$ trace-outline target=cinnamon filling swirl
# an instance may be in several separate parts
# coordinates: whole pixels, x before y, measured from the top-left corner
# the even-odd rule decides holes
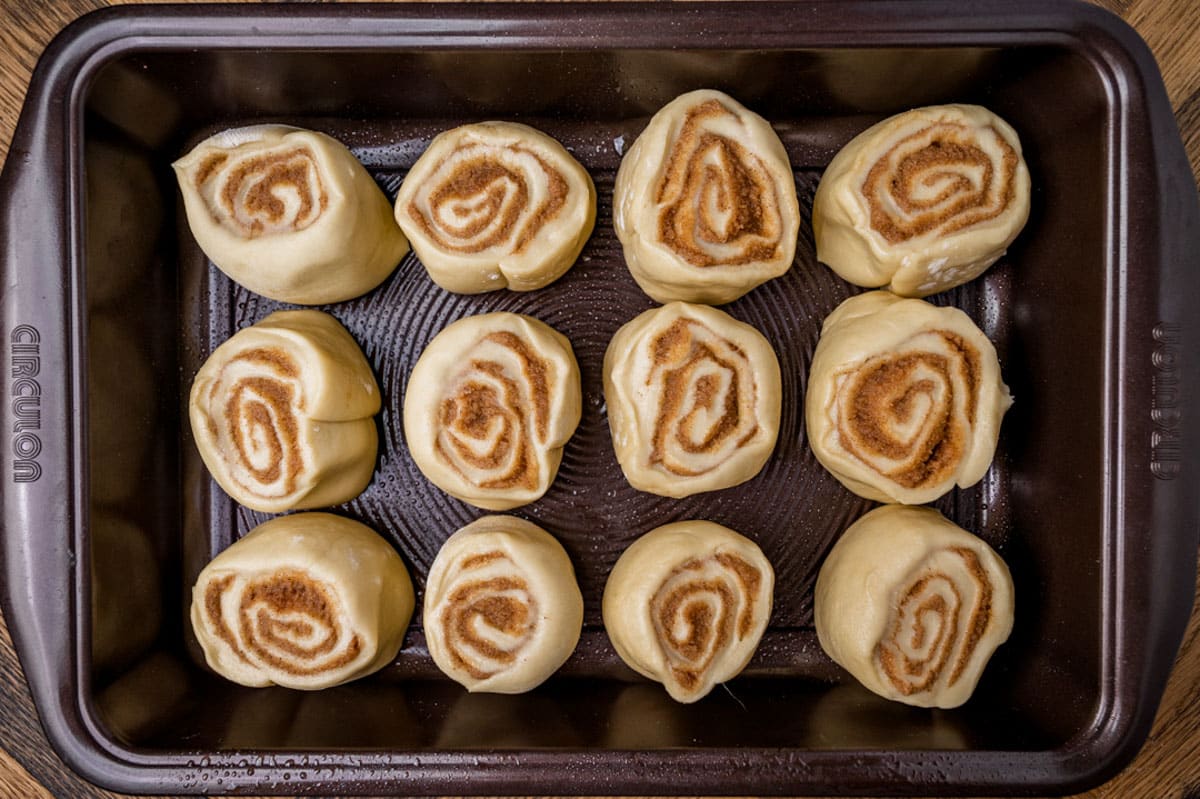
[[[967,548],[955,547],[933,556],[919,571],[919,575],[900,595],[887,627],[887,632],[876,648],[876,662],[881,673],[904,697],[931,690],[941,682],[952,687],[965,672],[981,639],[990,625],[993,588],[989,576],[976,553]]]
[[[328,206],[329,199],[323,184],[314,153],[306,147],[295,147],[229,161],[227,154],[214,154],[201,163],[195,174],[195,186],[209,204],[211,213],[218,222],[245,238],[304,230],[316,222]]]
[[[203,186],[228,159],[228,155],[224,153],[212,153],[206,157],[204,161],[197,167],[194,180],[197,190],[202,189]]]
[[[751,363],[742,349],[695,320],[680,318],[655,337],[650,345],[654,365],[646,384],[659,393],[659,402],[654,419],[650,464],[681,476],[697,476],[717,467],[758,434],[759,426],[754,411],[757,387]]]
[[[342,629],[337,601],[325,585],[299,570],[284,569],[243,584],[237,599],[237,636],[227,622],[223,610],[224,596],[236,580],[232,575],[211,581],[205,590],[204,607],[209,626],[237,657],[251,666],[265,665],[294,676],[311,676],[337,670],[359,657],[363,648],[358,634]]]
[[[464,558],[460,564],[461,572],[444,605],[440,620],[445,632],[447,653],[453,665],[478,680],[484,680],[513,665],[536,632],[539,615],[538,605],[522,575],[503,552],[493,552]],[[494,571],[499,560],[510,574],[497,576]],[[477,578],[471,574],[487,568],[490,576]]]
[[[778,187],[762,160],[742,142],[716,131],[740,124],[737,116],[714,98],[694,107],[688,113],[666,159],[666,167],[657,191],[656,202],[660,207],[657,238],[686,261],[696,267],[735,266],[775,259],[782,243],[782,225]]]
[[[568,182],[558,170],[536,152],[521,146],[502,148],[474,143],[457,150],[435,167],[432,189],[423,190],[409,205],[408,214],[439,247],[450,252],[473,254],[496,248],[515,254],[523,252],[546,224],[558,217],[566,204],[569,190]]]
[[[540,470],[540,453],[549,433],[551,367],[520,337],[508,331],[490,333],[481,341],[500,347],[498,351],[488,348],[487,353],[502,352],[504,361],[482,357],[473,359],[452,390],[441,402],[435,446],[438,457],[464,478],[480,488],[501,489],[516,487],[532,490],[537,487]]]
[[[257,348],[240,352],[224,366],[218,379],[213,382],[209,395],[210,407],[221,408],[221,414],[210,417],[210,431],[214,439],[228,438],[231,446],[220,449],[227,459],[231,459],[231,476],[249,492],[288,495],[296,489],[298,479],[305,469],[305,459],[300,444],[300,431],[296,411],[304,409],[298,367],[287,353],[277,348]],[[218,422],[225,428],[218,430]]]
[[[671,677],[684,691],[694,691],[704,683],[705,677],[715,659],[735,643],[751,633],[755,619],[755,603],[762,581],[760,570],[737,555],[718,553],[708,558],[687,560],[670,574],[651,601],[651,612],[656,634],[668,661]]]
[[[925,335],[937,336],[940,351],[901,351],[897,354],[876,356],[840,375],[836,403],[840,408],[835,425],[843,450],[904,488],[910,489],[945,482],[955,473],[969,443],[978,405],[978,381],[981,368],[979,352],[959,335],[947,331],[933,331]]]
[[[1012,205],[1015,195],[1015,177],[1020,157],[1008,142],[992,125],[978,129],[962,124],[945,122],[932,125],[899,141],[870,168],[862,185],[862,194],[868,206],[871,227],[891,244],[898,244],[926,234],[945,236],[999,216]]]

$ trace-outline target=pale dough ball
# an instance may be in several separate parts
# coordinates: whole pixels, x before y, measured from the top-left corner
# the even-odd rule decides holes
[[[712,522],[692,520],[657,527],[634,542],[619,558],[606,583],[602,604],[603,622],[611,642],[622,660],[638,673],[663,684],[672,698],[684,703],[695,702],[709,693],[715,685],[736,677],[750,661],[766,628],[772,608],[774,579],[773,568],[756,544],[732,530]]]
[[[412,583],[400,557],[384,539],[362,523],[325,513],[303,513],[275,518],[259,526],[214,558],[199,576],[192,592],[191,623],[210,667],[229,680],[251,687],[275,685],[306,690],[330,687],[371,674],[391,662],[399,650],[415,605]]]
[[[921,707],[954,708],[969,699],[993,651],[1009,637],[1013,622],[1013,586],[1008,567],[985,542],[955,525],[931,508],[889,505],[871,511],[848,528],[822,565],[815,588],[814,618],[819,640],[826,653],[867,688],[886,698]]]
[[[431,567],[426,585],[423,623],[430,654],[440,670],[472,692],[523,693],[541,684],[569,658],[580,638],[583,615],[583,601],[570,560],[559,542],[535,524],[510,516],[484,516],[456,532],[444,544]]]
[[[1002,419],[1013,400],[1003,382],[995,349],[979,328],[960,310],[878,291],[855,296],[842,303],[825,321],[812,362],[805,401],[807,438],[818,460],[852,492],[875,501],[920,504],[936,500],[957,485],[964,488],[980,481],[993,460]]]
[[[526,125],[503,122],[485,122],[455,128],[438,135],[406,176],[396,200],[395,217],[433,281],[448,291],[471,294],[506,288],[523,291],[541,288],[564,274],[575,261],[594,226],[596,198],[593,182],[581,165],[554,139]]]
[[[603,378],[610,428],[616,456],[629,483],[639,490],[676,498],[737,485],[757,475],[771,455],[777,439],[781,410],[781,377],[779,363],[769,342],[755,329],[712,307],[676,302],[645,312],[622,327],[610,342],[604,359]]]
[[[404,429],[409,451],[422,473],[442,490],[473,505],[490,510],[505,510],[533,502],[545,493],[553,481],[562,458],[562,450],[580,421],[582,408],[580,377],[573,351],[567,339],[537,319],[513,313],[492,313],[460,319],[439,332],[420,356],[408,381],[404,403]]]
[[[192,432],[201,455],[212,476],[234,500],[252,509],[274,513],[332,505],[351,500],[367,486],[373,473],[378,443],[374,417],[381,407],[380,393],[371,369],[355,341],[333,316],[316,310],[278,311],[233,336],[215,350],[194,378],[189,404]]]
[[[251,291],[280,301],[309,305],[331,303],[353,298],[375,288],[391,273],[408,250],[408,242],[395,223],[389,201],[354,155],[339,141],[320,133],[275,124],[227,130],[207,139],[174,164],[190,228],[206,256],[229,277]]]
[[[637,283],[651,298],[664,303],[676,300],[714,304],[727,303],[790,269],[794,258],[800,219],[793,174],[785,149],[770,124],[726,94],[701,89],[680,96],[660,109],[624,156],[614,186],[613,208],[614,226],[623,247],[626,263]]]
[[[814,199],[813,224],[818,259],[847,281],[865,287],[885,287],[902,296],[924,297],[970,281],[1001,257],[1023,227],[1029,214],[1030,177],[1016,132],[1007,123],[983,107],[970,105],[944,105],[916,109],[888,118],[858,135],[835,156],[823,175]]]

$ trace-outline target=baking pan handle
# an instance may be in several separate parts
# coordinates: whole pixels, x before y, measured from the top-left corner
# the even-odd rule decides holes
[[[49,736],[61,744],[68,736],[50,727],[77,717],[64,704],[72,694],[67,685],[54,685],[55,676],[73,674],[72,628],[74,548],[74,467],[81,455],[73,431],[77,405],[73,400],[69,276],[71,259],[69,175],[65,125],[67,103],[53,88],[56,68],[43,66],[52,59],[44,58],[34,76],[0,180],[0,271],[4,287],[0,295],[0,408],[5,438],[0,476],[0,573],[4,616]]]
[[[1129,253],[1154,252],[1154,242],[1147,248],[1139,240],[1157,242],[1158,263],[1128,265],[1129,318],[1149,321],[1125,332],[1129,344],[1123,384],[1130,435],[1125,438],[1135,454],[1126,458],[1127,526],[1128,533],[1147,529],[1144,540],[1134,533],[1119,543],[1128,562],[1147,561],[1127,571],[1143,583],[1126,585],[1132,606],[1141,611],[1145,625],[1141,646],[1131,650],[1144,659],[1141,687],[1147,732],[1189,620],[1197,578],[1197,550],[1200,545],[1200,357],[1200,308],[1200,197],[1169,100],[1150,51],[1139,39],[1130,49],[1149,81],[1143,87],[1148,114],[1131,114],[1128,141],[1150,143],[1154,154],[1147,164],[1130,164],[1126,172],[1129,207]],[[1143,202],[1138,196],[1152,185],[1155,189],[1154,202]],[[1157,274],[1157,281],[1141,277]]]

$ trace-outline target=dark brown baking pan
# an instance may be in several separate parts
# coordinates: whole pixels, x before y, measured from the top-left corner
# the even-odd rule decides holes
[[[1115,17],[1081,4],[916,2],[897,3],[142,7],[88,15],[57,38],[38,65],[0,186],[0,259],[3,267],[4,609],[50,740],[68,763],[94,782],[129,792],[500,794],[1046,793],[1080,790],[1115,773],[1144,741],[1189,612],[1196,566],[1200,436],[1198,196],[1157,70],[1144,44]],[[318,693],[241,689],[210,674],[197,655],[185,614],[190,585],[208,559],[265,517],[234,506],[210,481],[191,441],[182,404],[197,366],[226,336],[281,306],[235,286],[203,258],[185,224],[168,164],[206,134],[225,127],[273,120],[327,131],[346,142],[391,195],[432,135],[450,125],[495,118],[524,120],[561,139],[592,174],[600,194],[596,231],[569,274],[540,292],[456,296],[437,289],[411,255],[375,292],[327,308],[360,340],[385,392],[378,471],[366,493],[335,511],[369,523],[392,540],[420,585],[442,540],[481,512],[432,489],[407,455],[399,419],[407,374],[424,345],[450,320],[494,308],[532,313],[567,334],[581,360],[584,418],[549,494],[517,512],[558,535],[574,560],[586,600],[586,628],[577,653],[554,679],[525,696],[468,695],[431,666],[418,618],[393,666],[361,682]],[[871,696],[822,654],[811,625],[812,584],[825,552],[868,506],[828,477],[809,453],[800,411],[808,366],[823,316],[854,290],[816,262],[807,217],[823,166],[853,134],[893,111],[944,101],[984,103],[1020,131],[1035,184],[1030,222],[1007,256],[980,280],[934,299],[964,308],[994,340],[1017,403],[1004,422],[997,462],[982,483],[938,502],[940,509],[999,548],[1017,586],[1017,623],[970,702],[953,712],[911,709]],[[726,308],[761,329],[778,351],[785,376],[780,444],[763,474],[737,488],[675,501],[634,492],[620,476],[609,441],[598,366],[615,329],[651,304],[630,279],[611,228],[611,184],[622,153],[660,105],[699,86],[724,89],[773,122],[790,152],[805,220],[794,269]],[[652,527],[685,517],[718,520],[756,539],[777,568],[776,609],[762,647],[744,674],[694,706],[679,706],[619,663],[600,626],[599,598],[606,575],[624,546]]]

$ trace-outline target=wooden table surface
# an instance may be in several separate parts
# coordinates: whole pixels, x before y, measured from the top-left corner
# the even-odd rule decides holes
[[[1198,601],[1148,742],[1133,763],[1109,783],[1081,796],[1122,798],[1200,799],[1200,605]],[[6,627],[0,620],[0,799],[40,799],[44,797],[115,797],[77,778],[52,752],[42,732]],[[1194,174],[1200,174],[1200,0],[1102,0],[1101,4],[1118,13],[1146,39],[1158,60],[1187,147]],[[37,0],[0,0],[0,158],[6,156],[33,66],[47,43],[64,25],[89,10],[111,4],[100,0],[60,0],[54,3]]]

